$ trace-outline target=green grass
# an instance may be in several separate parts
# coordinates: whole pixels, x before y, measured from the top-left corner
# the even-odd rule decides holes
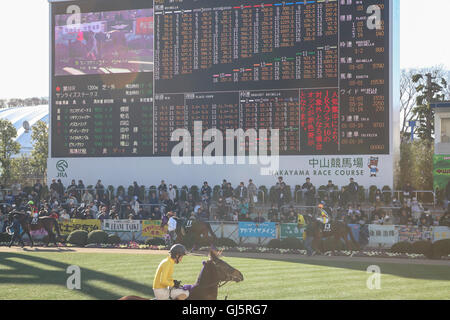
[[[243,273],[244,282],[228,284],[219,290],[219,299],[224,299],[226,294],[230,300],[260,300],[345,299],[450,299],[450,267],[444,266],[376,263],[381,269],[381,290],[367,290],[366,283],[369,276],[365,269],[372,263],[309,260],[295,261],[279,261],[260,259],[232,258],[223,259]],[[0,299],[48,299],[52,300],[69,299],[115,299],[127,295],[135,295],[152,298],[153,294],[151,287],[154,274],[159,263],[165,255],[87,253],[58,253],[50,252],[36,253],[0,253]],[[194,283],[206,257],[196,256],[186,256],[181,265],[175,265],[174,278],[180,280],[185,284]],[[69,265],[78,265],[81,269],[81,290],[68,290],[66,286],[67,279],[70,275],[65,273]]]

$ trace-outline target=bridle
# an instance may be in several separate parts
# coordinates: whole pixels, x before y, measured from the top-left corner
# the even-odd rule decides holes
[[[228,279],[230,280],[221,280],[217,281],[217,280],[210,283],[206,285],[200,285],[199,283],[199,287],[204,288],[217,287],[217,289],[218,289],[226,285],[227,283],[232,282],[232,279]],[[215,266],[217,269],[217,266],[215,262],[212,262]],[[228,294],[225,299],[226,301],[228,296]],[[227,278],[229,277],[228,275]]]

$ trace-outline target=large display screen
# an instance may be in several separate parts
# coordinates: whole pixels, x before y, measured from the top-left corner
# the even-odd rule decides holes
[[[186,129],[194,135],[194,122],[201,121],[204,129],[216,128],[224,132],[228,129],[279,129],[280,156],[316,155],[367,155],[390,154],[390,77],[389,0],[329,0],[287,1],[157,0],[153,2],[136,0],[114,5],[109,1],[79,1],[79,21],[73,22],[73,14],[67,11],[69,3],[53,3],[52,141],[52,157],[149,157],[170,156],[174,143],[169,140],[175,129]],[[206,146],[192,143],[193,150]]]

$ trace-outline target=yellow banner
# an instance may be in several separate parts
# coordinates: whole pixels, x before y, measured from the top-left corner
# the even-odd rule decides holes
[[[71,219],[70,221],[60,222],[59,224],[62,236],[63,235],[67,235],[76,230],[84,230],[88,232],[90,232],[94,230],[101,230],[101,222],[100,220],[92,219],[87,220],[79,219]]]
[[[143,237],[156,238],[163,238],[167,233],[168,226],[166,224],[163,229],[162,227],[161,229],[161,221],[159,220],[143,220],[142,223],[142,235]]]

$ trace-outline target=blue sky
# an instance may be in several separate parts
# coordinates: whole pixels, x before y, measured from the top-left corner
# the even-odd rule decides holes
[[[43,96],[48,96],[48,76],[49,61],[48,54],[49,50],[48,31],[49,13],[47,0],[0,0],[0,7],[0,98]],[[450,70],[450,55],[449,26],[450,0],[400,0],[401,6],[401,15],[400,19],[401,29],[401,68],[413,68],[428,67],[441,64]]]

